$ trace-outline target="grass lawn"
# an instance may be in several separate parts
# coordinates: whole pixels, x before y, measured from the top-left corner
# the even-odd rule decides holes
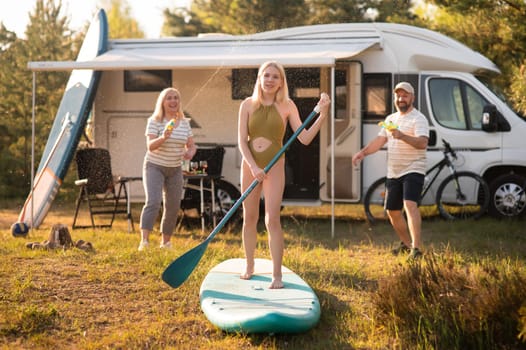
[[[67,250],[32,250],[25,247],[27,242],[40,242],[47,239],[52,225],[60,223],[71,226],[74,205],[62,204],[54,207],[40,228],[24,238],[12,238],[9,227],[16,219],[19,210],[0,209],[0,347],[8,349],[346,349],[439,349],[492,348],[517,349],[526,347],[524,336],[526,313],[526,292],[524,286],[526,279],[526,232],[524,220],[498,221],[489,218],[467,222],[447,222],[440,219],[426,219],[423,224],[424,259],[416,264],[409,264],[405,258],[392,256],[389,248],[397,241],[388,223],[371,226],[362,220],[361,207],[337,205],[335,209],[334,237],[331,237],[330,207],[300,208],[283,208],[282,219],[286,242],[284,265],[296,272],[312,286],[321,301],[322,315],[317,326],[303,334],[227,334],[212,326],[201,311],[199,304],[199,287],[206,273],[219,262],[231,258],[243,257],[239,224],[229,225],[214,238],[194,272],[182,286],[176,289],[170,288],[160,278],[162,271],[176,258],[202,241],[210,232],[201,232],[199,222],[190,220],[191,225],[182,227],[173,237],[174,250],[168,251],[158,249],[159,235],[153,233],[150,250],[138,253],[139,233],[128,233],[126,220],[119,218],[112,229],[92,229],[70,230],[73,239],[92,242],[95,251],[87,252],[76,248]],[[266,234],[262,226],[258,241],[257,257],[269,258]],[[140,207],[134,207],[134,218],[138,221]]]

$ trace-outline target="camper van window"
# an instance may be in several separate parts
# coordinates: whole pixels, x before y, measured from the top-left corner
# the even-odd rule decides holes
[[[369,119],[380,120],[385,118],[388,114],[392,113],[392,97],[390,88],[391,86],[391,74],[386,73],[384,74],[364,74],[363,82],[365,98],[364,101],[364,119]]]
[[[232,100],[242,100],[252,95],[254,87],[257,77],[257,69],[232,69]]]
[[[290,96],[294,98],[305,98],[309,97],[317,99],[319,97],[320,73],[320,68],[285,68],[289,87]],[[242,100],[252,95],[255,83],[257,79],[257,69],[232,69],[232,100]]]
[[[138,70],[130,71],[124,71],[124,92],[158,92],[168,87],[172,86],[172,70]]]
[[[449,128],[463,130],[481,130],[481,120],[484,106],[490,103],[476,90],[472,87],[464,82],[456,79],[442,78],[434,78],[429,81],[429,87],[432,113],[437,122],[442,125]]]
[[[347,88],[347,69],[337,69],[335,72],[335,96],[334,100],[335,110],[335,119],[346,119],[347,113],[347,101],[348,97]]]
[[[466,84],[466,98],[469,117],[468,121],[472,130],[482,130],[482,119],[484,106],[488,105],[489,103],[477,90]]]

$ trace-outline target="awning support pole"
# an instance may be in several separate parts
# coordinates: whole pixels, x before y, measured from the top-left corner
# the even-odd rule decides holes
[[[34,218],[34,180],[35,146],[35,119],[36,97],[36,73],[34,70],[32,73],[32,125],[31,148],[31,189],[30,193],[31,197],[31,221],[30,230],[34,229],[33,228]]]
[[[334,142],[335,138],[335,101],[335,67],[331,67],[331,91],[330,93],[332,97],[331,109],[330,113],[331,117],[331,169],[331,215],[331,238],[334,238],[335,234],[335,200],[334,202],[335,194],[334,184],[335,182],[335,173],[334,169],[335,163],[335,156],[334,158],[335,150],[335,146]]]

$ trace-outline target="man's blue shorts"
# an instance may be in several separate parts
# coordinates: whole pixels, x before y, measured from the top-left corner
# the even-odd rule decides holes
[[[387,193],[386,198],[385,209],[390,210],[402,210],[404,200],[410,200],[419,203],[424,183],[425,175],[418,173],[410,173],[398,178],[387,178],[386,185]]]

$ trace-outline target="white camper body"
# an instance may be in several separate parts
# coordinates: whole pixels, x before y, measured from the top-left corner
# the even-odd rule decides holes
[[[379,132],[377,123],[393,112],[392,89],[399,81],[408,81],[415,87],[416,95],[415,105],[429,120],[431,135],[428,151],[429,166],[441,157],[442,139],[447,140],[460,154],[459,169],[473,171],[483,176],[489,183],[494,196],[492,213],[503,216],[509,215],[510,210],[524,212],[525,200],[523,188],[526,176],[526,123],[476,76],[480,73],[499,73],[498,68],[489,60],[456,41],[435,32],[407,25],[380,23],[358,23],[305,26],[243,36],[216,35],[148,40],[110,40],[108,51],[91,61],[77,62],[33,63],[34,70],[83,68],[101,70],[102,75],[92,110],[91,124],[95,145],[110,149],[115,175],[141,176],[142,162],[145,151],[145,126],[160,90],[167,86],[176,86],[180,91],[185,112],[192,118],[195,140],[199,146],[222,145],[226,148],[223,169],[223,186],[219,186],[219,198],[236,197],[234,188],[239,189],[240,154],[237,148],[237,121],[240,102],[252,93],[257,67],[266,60],[276,60],[286,67],[290,93],[304,118],[312,110],[322,92],[328,92],[332,99],[332,119],[326,122],[316,140],[308,148],[296,142],[287,152],[285,204],[313,205],[323,202],[359,203],[369,186],[386,173],[386,151],[381,151],[367,158],[357,167],[352,166],[351,157]],[[132,190],[133,199],[140,201],[143,197],[142,185],[138,184]]]

